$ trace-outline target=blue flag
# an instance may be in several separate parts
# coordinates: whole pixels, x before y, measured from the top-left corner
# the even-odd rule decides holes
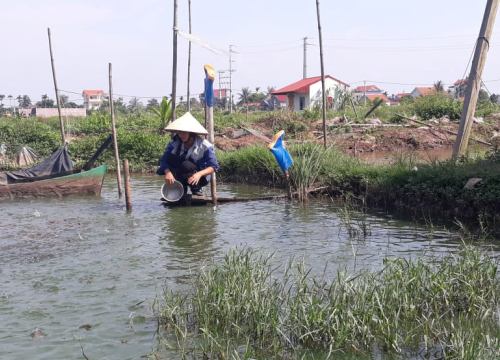
[[[271,143],[268,146],[275,158],[283,172],[287,172],[287,171],[293,164],[293,160],[291,156],[284,146],[283,141],[285,131],[283,129],[276,134],[274,136]]]

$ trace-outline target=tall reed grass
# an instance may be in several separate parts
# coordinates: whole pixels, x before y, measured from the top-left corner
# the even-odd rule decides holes
[[[289,359],[300,358],[309,350],[319,351],[320,358],[336,358],[338,353],[355,354],[361,358],[376,354],[392,355],[401,358],[496,359],[500,358],[500,285],[497,262],[474,248],[464,246],[460,253],[442,258],[408,260],[401,258],[385,260],[381,271],[349,274],[340,270],[332,280],[313,276],[302,263],[291,263],[283,267],[274,267],[272,259],[247,250],[230,251],[221,263],[205,267],[195,279],[191,291],[183,294],[166,290],[158,321],[166,332],[166,344],[181,350],[184,358],[226,359],[231,358]]]

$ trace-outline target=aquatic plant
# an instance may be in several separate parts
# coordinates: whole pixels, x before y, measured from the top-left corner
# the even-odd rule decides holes
[[[205,358],[298,358],[309,349],[322,352],[322,358],[328,358],[335,352],[352,353],[368,357],[373,351],[408,357],[456,358],[465,359],[497,359],[500,355],[500,327],[498,310],[500,305],[500,282],[497,262],[472,247],[465,246],[458,254],[440,258],[409,260],[401,258],[385,259],[382,271],[351,274],[341,270],[331,279],[313,276],[303,263],[290,263],[284,267],[274,267],[271,257],[259,255],[249,250],[230,251],[220,263],[205,267],[195,279],[189,293],[176,293],[166,290],[158,320],[166,332],[165,343],[178,342],[170,346],[189,350],[193,358],[201,355]]]
[[[289,148],[294,160],[294,165],[289,169],[291,183],[297,192],[299,200],[305,200],[308,196],[308,191],[312,189],[316,181],[319,177],[323,169],[324,157],[326,150],[320,145],[313,143],[305,143]]]

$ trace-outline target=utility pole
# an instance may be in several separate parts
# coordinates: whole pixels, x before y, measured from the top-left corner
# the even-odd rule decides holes
[[[307,45],[311,45],[307,43],[307,37],[304,37],[303,40],[303,79],[307,78]]]
[[[219,76],[219,100],[222,100],[222,96],[220,91],[223,89],[224,90],[224,94],[223,96],[225,101],[224,102],[224,110],[228,110],[229,106],[228,88],[229,82],[229,76],[224,76],[224,74],[229,71],[227,70],[220,70],[219,72],[218,70]]]
[[[235,70],[232,69],[232,61],[233,63],[232,57],[232,53],[237,53],[232,49],[234,45],[229,45],[229,110],[231,114],[233,111],[233,104],[232,85],[232,74]]]
[[[366,106],[367,99],[366,96],[366,80],[364,80],[363,83],[363,92],[364,106]]]
[[[177,25],[177,0],[174,0],[173,28],[173,51],[172,74],[172,97],[171,101],[172,111],[172,121],[176,119],[176,93],[177,59],[177,30],[178,32]]]
[[[187,85],[187,104],[188,102],[187,109],[189,113],[191,111],[190,90],[190,77],[191,57],[191,42],[189,39],[188,52],[188,64]],[[191,12],[191,0],[188,0],[189,23],[189,34],[191,35],[192,31]]]
[[[219,69],[218,74],[219,74],[218,78],[219,82],[218,91],[218,97],[217,95],[219,105],[220,107],[221,99],[222,85],[221,78],[224,73],[224,71],[220,71]]]
[[[317,16],[318,31],[319,35],[320,55],[321,73],[322,95],[322,110],[323,128],[324,146],[325,150],[327,146],[326,131],[326,102],[325,81],[324,68],[323,53],[322,38],[322,34],[320,20],[320,13],[319,0],[316,0]]]
[[[487,3],[478,39],[476,44],[474,56],[469,76],[459,128],[456,140],[453,149],[452,159],[456,159],[459,156],[466,153],[472,125],[472,118],[474,114],[477,102],[478,95],[480,87],[482,72],[484,68],[489,47],[491,35],[496,17],[498,6],[498,0],[488,0]]]
[[[53,81],[54,85],[59,118],[60,128],[62,143],[63,145],[66,144],[64,125],[62,118],[61,110],[59,93],[57,84],[55,68],[51,40],[51,32],[49,27],[48,30],[49,49],[50,53],[51,63],[53,77]],[[10,101],[12,98],[12,96],[10,96]],[[11,107],[12,109],[12,104]]]

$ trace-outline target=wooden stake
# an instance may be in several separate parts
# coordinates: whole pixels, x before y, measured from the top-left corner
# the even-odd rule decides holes
[[[472,125],[472,117],[474,116],[478,95],[480,89],[481,77],[486,60],[487,54],[490,44],[490,40],[496,16],[498,5],[498,0],[488,0],[486,6],[480,31],[477,41],[473,60],[469,76],[459,128],[456,141],[453,148],[452,158],[454,159],[466,153]]]
[[[285,176],[287,191],[287,195],[289,200],[292,200],[293,197],[291,185],[289,173],[288,171],[285,172]]]
[[[173,36],[173,50],[172,73],[172,96],[171,100],[172,112],[172,121],[176,119],[176,94],[177,60],[177,30],[178,32],[177,25],[177,0],[174,1]]]
[[[49,47],[51,63],[53,79],[55,91],[57,107],[58,109],[58,113],[60,125],[60,129],[62,142],[63,145],[66,144],[64,125],[62,118],[60,102],[59,94],[56,77],[55,67],[52,48],[51,39],[51,32],[49,27],[48,29],[48,33]]]
[[[324,66],[323,55],[322,34],[320,20],[320,13],[319,0],[316,0],[317,15],[318,31],[319,35],[320,55],[321,73],[322,95],[322,108],[323,128],[324,148],[326,149],[327,145],[326,132],[326,100],[325,83]]]
[[[208,114],[207,118],[208,128],[207,127],[208,134],[208,138],[209,142],[213,144],[215,143],[214,134],[214,127],[213,110],[213,106],[209,106],[207,110],[207,114]],[[217,201],[216,180],[216,173],[214,172],[211,176],[210,184],[211,194],[212,201],[215,207],[217,205]]]
[[[124,171],[125,189],[125,193],[126,209],[128,213],[132,210],[131,195],[130,175],[129,170],[129,164],[127,159],[124,159],[123,162]]]
[[[205,94],[205,122],[208,134],[208,140],[211,144],[215,144],[214,126],[213,109],[213,105],[211,106],[208,105],[206,100],[207,98],[207,94]],[[217,206],[216,178],[215,171],[211,176],[210,184],[211,194],[212,201],[214,206]],[[205,76],[210,78],[212,82],[212,88],[213,86],[213,82],[215,79],[215,70],[209,65],[204,65]],[[208,90],[205,86],[205,92]],[[208,79],[204,80],[208,82]],[[213,92],[212,94],[211,94],[213,99]]]
[[[115,118],[114,109],[113,95],[112,80],[112,65],[113,64],[109,63],[109,95],[110,113],[112,125],[112,131],[114,150],[116,166],[117,183],[119,199],[122,195],[122,188],[121,167],[119,155],[117,138]]]

